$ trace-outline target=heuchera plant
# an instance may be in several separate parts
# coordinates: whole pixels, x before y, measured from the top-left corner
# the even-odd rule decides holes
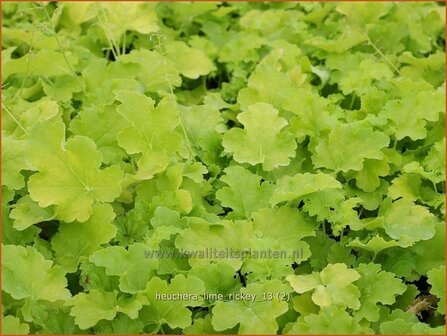
[[[2,3],[2,334],[227,334],[445,334],[445,4],[428,2],[398,3],[374,2],[199,3],[85,2]],[[270,250],[288,252],[279,258],[249,254]],[[236,257],[207,252],[243,252]]]

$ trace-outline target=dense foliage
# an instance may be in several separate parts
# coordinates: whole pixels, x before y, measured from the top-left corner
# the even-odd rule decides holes
[[[109,3],[2,3],[2,25],[2,297],[3,333],[99,334],[180,333],[300,334],[325,333],[429,334],[445,332],[445,19],[443,3],[317,3]],[[253,255],[268,250],[288,252],[280,258]],[[210,250],[239,252],[238,257],[204,253]]]

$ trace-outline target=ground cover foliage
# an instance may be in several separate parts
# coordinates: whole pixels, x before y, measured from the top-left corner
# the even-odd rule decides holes
[[[445,315],[445,15],[442,3],[211,3],[2,3],[2,325],[4,334],[133,334],[148,333],[171,334],[316,334],[444,334]],[[239,257],[205,254],[210,249],[239,252]],[[287,252],[280,258],[253,255],[268,250]],[[156,251],[175,253],[168,257],[153,257]],[[221,300],[205,294],[223,294]],[[177,294],[186,294],[179,300],[172,299]],[[160,300],[158,293],[172,298]]]

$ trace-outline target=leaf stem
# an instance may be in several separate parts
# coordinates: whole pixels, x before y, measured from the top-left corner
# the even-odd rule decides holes
[[[73,74],[81,89],[84,93],[86,93],[85,89],[82,83],[76,73],[70,62],[69,62],[65,51],[56,31],[50,16],[43,2],[40,3],[42,9],[44,12],[53,34],[59,47],[65,61],[70,70]]]
[[[195,154],[193,150],[185,127],[182,118],[178,104],[174,93],[172,84],[169,78],[169,75],[167,71],[167,62],[165,58],[164,59],[164,54],[161,43],[160,36],[157,32],[153,36],[157,37],[157,46],[159,50],[160,55],[163,57],[163,65],[165,78],[168,84],[171,96],[171,98],[176,108],[179,119],[180,125],[190,153],[191,157],[194,162],[195,159]]]
[[[35,30],[33,28],[33,30],[30,43],[30,50],[29,50],[27,55],[28,55],[26,66],[25,76],[24,77],[21,84],[20,88],[14,96],[15,98],[19,97],[23,98],[22,95],[23,90],[25,85],[25,83],[29,75],[30,65],[30,54],[32,53],[33,49],[33,43],[35,34]]]
[[[353,92],[352,95],[351,101],[350,103],[349,110],[352,110],[356,96],[355,92]]]
[[[121,54],[122,55],[124,55],[126,51],[126,30],[123,35],[122,49]]]
[[[369,37],[366,32],[364,32],[365,38],[366,36],[367,41],[381,57],[385,60],[396,73],[396,74],[400,75],[400,71],[380,49],[373,43]]]
[[[364,35],[368,44],[372,46],[375,51],[387,62],[396,74],[400,75],[400,71],[399,70],[391,61],[377,46],[369,37],[367,31],[362,29],[356,24],[352,22],[351,22],[360,33]]]
[[[433,180],[432,182],[434,189],[434,190],[437,195],[438,192],[436,184]]]
[[[108,30],[107,31],[105,23],[101,18],[101,16],[98,8],[97,13],[97,17],[100,25],[106,36],[107,41],[109,45],[109,49],[112,53],[115,59],[119,58],[118,57],[118,56],[115,49],[114,44],[112,41],[112,39],[110,38]]]
[[[17,125],[28,135],[29,133],[27,129],[18,121],[12,113],[6,106],[2,101],[2,106],[4,109]]]

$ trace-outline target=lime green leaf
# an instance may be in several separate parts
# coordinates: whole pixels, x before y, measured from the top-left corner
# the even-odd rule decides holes
[[[349,198],[341,202],[335,207],[337,211],[332,211],[332,213],[328,216],[328,220],[332,223],[332,231],[337,235],[348,226],[353,230],[358,231],[364,229],[364,223],[360,220],[357,212],[354,208],[358,206],[361,200],[358,198]]]
[[[17,138],[22,139],[28,136],[30,130],[38,123],[45,120],[56,120],[60,114],[60,109],[58,103],[45,97],[37,101],[31,103],[18,100],[17,106],[13,106],[9,109],[4,108],[5,113],[2,114],[2,120],[5,124],[2,130],[6,133],[12,133]]]
[[[181,118],[183,122],[192,146],[203,150],[201,157],[205,163],[211,162],[220,166],[219,157],[222,147],[221,143],[222,139],[222,135],[217,131],[223,127],[223,120],[219,109],[205,105],[196,106],[180,107]]]
[[[243,110],[247,109],[253,104],[261,102],[267,103],[278,109],[284,104],[287,99],[293,92],[291,80],[286,73],[279,71],[282,67],[282,65],[278,65],[264,64],[260,63],[252,73],[249,78],[247,84],[248,87],[240,89],[237,99]],[[245,81],[241,84],[245,85]]]
[[[29,326],[25,323],[21,323],[20,319],[11,315],[7,315],[7,316],[2,317],[2,333],[3,335],[16,334],[21,335],[30,333],[29,332]]]
[[[424,167],[429,171],[436,173],[445,179],[445,173],[446,159],[446,155],[445,150],[446,142],[445,138],[433,144],[430,150],[423,162]]]
[[[10,60],[4,63],[2,70],[2,75],[5,80],[12,75],[24,75],[44,77],[57,76],[65,76],[63,75],[73,76],[73,72],[70,67],[73,66],[79,61],[76,57],[66,51],[64,56],[64,54],[58,51],[44,49],[39,51],[36,53],[29,53],[20,58]]]
[[[53,301],[66,299],[70,297],[70,292],[66,289],[67,283],[65,276],[65,272],[58,266],[54,266],[52,261],[46,259],[34,248],[29,246],[25,248],[21,246],[7,245],[3,245],[2,253],[3,273],[3,290],[17,300],[26,299],[33,301],[42,300]]]
[[[402,175],[392,180],[392,184],[389,188],[389,194],[394,200],[399,198],[403,198],[411,201],[415,201],[420,197],[421,181],[421,177],[415,174],[402,174]]]
[[[445,327],[441,326],[436,328],[432,328],[427,324],[419,322],[416,316],[410,312],[405,312],[396,308],[390,315],[387,320],[380,324],[380,332],[383,334],[395,334],[399,333],[412,334],[421,334],[426,335],[439,334],[443,335],[445,332]]]
[[[40,82],[45,93],[49,97],[57,101],[64,102],[68,102],[72,99],[74,94],[82,91],[82,87],[79,84],[78,80],[72,75],[57,76],[53,81],[47,80],[41,80]]]
[[[65,27],[69,27],[75,30],[80,30],[80,25],[83,23],[93,19],[97,15],[96,11],[92,10],[93,4],[91,3],[81,3],[77,4],[67,3],[62,4],[58,4],[58,7],[62,9],[60,24]],[[79,27],[72,27],[77,26]]]
[[[338,39],[334,40],[328,40],[320,36],[315,37],[306,41],[305,40],[305,44],[322,49],[329,52],[341,53],[346,51],[355,46],[367,40],[367,36],[363,33],[355,29],[351,29],[348,27]]]
[[[15,139],[11,136],[5,135],[2,131],[2,185],[3,185],[15,190],[20,189],[25,186],[24,178],[20,171],[28,168],[27,167],[25,156],[26,140],[19,140]]]
[[[226,330],[224,331],[218,332],[213,328],[212,321],[212,317],[211,315],[207,315],[203,318],[195,318],[192,325],[185,328],[184,331],[185,335],[190,335],[207,334],[211,335],[218,334],[232,334],[236,333],[235,328]]]
[[[400,333],[422,335],[445,335],[445,326],[440,326],[435,328],[431,328],[428,324],[417,322],[409,322],[402,319],[396,319],[392,321],[386,321],[380,325],[380,332],[383,334],[395,334]]]
[[[286,302],[278,299],[278,294],[290,292],[290,288],[276,279],[271,281],[267,281],[262,284],[250,284],[239,292],[244,295],[245,300],[230,300],[226,302],[221,301],[217,302],[212,311],[213,315],[212,320],[212,324],[215,330],[222,331],[234,327],[239,324],[238,334],[275,334],[278,330],[278,325],[275,319],[287,311],[288,307]],[[264,294],[271,294],[273,299],[264,298]]]
[[[288,276],[286,280],[287,280],[295,291],[300,294],[310,291],[316,288],[322,284],[321,279],[318,273],[314,272],[312,274],[300,275],[292,275]]]
[[[392,240],[391,241],[387,241],[380,236],[379,235],[375,235],[374,237],[369,240],[365,243],[360,241],[358,237],[352,241],[347,245],[355,248],[359,248],[372,252],[375,257],[379,252],[380,252],[388,248],[399,246],[399,245],[396,241]]]
[[[181,82],[181,79],[175,67],[175,64],[167,58],[156,52],[145,49],[138,50],[133,50],[128,54],[119,57],[120,62],[115,64],[110,65],[110,73],[118,77],[135,78],[144,86],[145,90],[150,92],[165,91],[170,91],[170,88],[180,86]]]
[[[209,172],[208,171],[206,167],[206,166],[199,162],[196,162],[192,164],[187,164],[183,165],[183,174],[184,176],[189,178],[194,181],[194,182],[199,183],[203,182],[203,175],[204,175]]]
[[[296,209],[284,207],[279,209],[261,209],[253,214],[253,226],[254,234],[249,244],[251,252],[245,259],[242,269],[244,273],[248,273],[247,278],[251,281],[259,279],[282,279],[285,275],[293,273],[292,264],[302,262],[310,257],[310,249],[308,244],[301,240],[306,237],[315,235],[315,224]],[[272,223],[278,223],[273,226]],[[272,253],[265,253],[268,251]]]
[[[240,32],[242,33],[231,36],[231,40],[225,43],[220,50],[219,55],[219,60],[223,62],[236,63],[241,61],[252,60],[257,60],[259,56],[256,51],[264,44],[264,40],[256,34],[245,32]]]
[[[244,221],[221,221],[217,223],[209,223],[202,219],[192,218],[189,223],[189,227],[181,232],[177,237],[174,245],[179,249],[185,252],[195,252],[190,255],[189,262],[191,266],[208,264],[211,260],[217,260],[226,262],[232,266],[235,271],[240,267],[242,263],[241,258],[237,258],[225,252],[230,250],[241,255],[247,246],[247,242],[250,238],[252,233],[252,227],[250,222]]]
[[[137,319],[139,312],[143,306],[149,304],[146,298],[143,294],[139,293],[131,297],[125,296],[121,296],[117,301],[117,311],[125,314],[132,319]]]
[[[231,166],[225,169],[225,175],[220,179],[229,186],[219,189],[216,193],[216,198],[221,201],[222,205],[233,209],[232,215],[237,218],[244,217],[249,217],[254,211],[267,206],[272,192],[272,186],[267,182],[260,183],[261,177],[252,173],[248,170],[238,166]]]
[[[89,260],[95,264],[95,265],[105,267],[107,275],[116,275],[120,277],[120,289],[124,292],[133,294],[145,288],[148,281],[154,274],[158,265],[158,261],[149,259],[146,254],[146,249],[145,245],[137,243],[129,246],[127,250],[123,247],[119,246],[111,246],[100,250],[91,255]]]
[[[167,100],[161,101],[155,109],[153,99],[143,95],[129,91],[122,91],[117,94],[117,99],[122,103],[117,110],[120,115],[128,122],[129,126],[127,127],[118,134],[118,143],[122,147],[130,154],[143,153],[137,164],[139,169],[135,177],[141,179],[148,179],[153,177],[157,173],[164,171],[168,165],[170,158],[180,149],[181,137],[175,130],[179,123],[175,106]]]
[[[363,167],[363,163],[365,159],[382,159],[384,155],[381,151],[381,149],[388,146],[389,140],[386,135],[378,131],[374,131],[364,123],[353,124],[340,124],[334,127],[329,134],[327,139],[320,142],[315,148],[315,152],[312,159],[316,167],[323,167],[338,171],[348,172],[350,170],[360,171]]]
[[[35,30],[31,31],[23,29],[7,28],[6,26],[3,30],[3,37],[5,41],[5,44],[17,44],[22,43],[29,44],[35,50],[47,49],[52,50],[59,50],[60,48],[58,45],[57,41],[53,36],[49,36],[40,31]],[[67,47],[67,41],[62,41],[62,46]]]
[[[330,248],[329,253],[327,257],[327,261],[332,264],[339,263],[344,263],[349,266],[355,265],[356,259],[355,257],[352,253],[352,249],[346,246],[337,244],[333,244]]]
[[[65,125],[61,122],[43,122],[34,127],[30,136],[27,151],[27,158],[31,166],[39,172],[30,177],[28,185],[31,198],[42,207],[57,205],[56,217],[67,222],[77,220],[81,222],[88,220],[93,211],[92,204],[99,202],[112,202],[121,192],[121,186],[122,172],[118,167],[114,166],[103,169],[100,168],[102,158],[93,141],[85,137],[77,136],[65,142]],[[41,155],[42,151],[46,153],[45,157]]]
[[[6,187],[3,187],[1,192],[2,198],[2,235],[4,244],[13,245],[26,245],[32,242],[34,238],[41,230],[33,226],[28,228],[23,231],[19,231],[13,228],[13,222],[10,216],[10,207],[9,203],[13,200],[14,196],[14,192]]]
[[[431,293],[437,296],[440,300],[438,303],[438,310],[440,314],[445,314],[445,300],[446,296],[445,281],[445,266],[440,266],[442,267],[432,269],[427,273],[428,281],[432,286],[430,290]]]
[[[79,293],[66,303],[67,306],[72,306],[70,314],[75,318],[75,322],[79,327],[79,328],[84,330],[96,325],[99,321],[104,319],[110,321],[114,319],[116,315],[116,293],[97,291],[99,290],[92,290],[88,293]]]
[[[10,216],[14,221],[13,227],[17,230],[22,231],[35,224],[46,221],[51,220],[54,216],[54,211],[53,207],[41,208],[27,195],[18,200],[11,211]]]
[[[419,162],[415,161],[412,161],[404,166],[403,169],[402,169],[404,173],[413,174],[418,174],[422,177],[433,182],[433,183],[437,183],[441,182],[446,179],[445,178],[443,173],[428,171],[425,170],[423,166]]]
[[[259,210],[253,214],[253,230],[255,230],[258,238],[262,237],[272,239],[280,246],[287,248],[303,238],[315,235],[315,224],[310,219],[305,217],[298,209],[284,207],[279,209],[263,209]],[[272,225],[272,223],[277,223],[276,225]]]
[[[380,265],[372,263],[367,264],[360,264],[357,270],[361,276],[356,282],[356,284],[360,290],[361,294],[360,303],[361,301],[361,308],[354,314],[357,319],[365,318],[370,321],[378,321],[379,317],[379,307],[377,303],[388,305],[395,303],[396,296],[405,293],[407,286],[399,279],[397,279],[393,273],[382,271]]]
[[[337,216],[337,213],[334,213],[332,209],[338,208],[342,204],[345,199],[345,195],[342,189],[329,189],[306,195],[304,199],[305,200],[303,210],[307,212],[311,216],[316,216],[317,220],[322,221],[332,216]]]
[[[152,278],[148,283],[144,292],[149,302],[149,306],[146,306],[141,313],[141,318],[145,324],[151,324],[157,326],[155,332],[159,329],[161,325],[166,324],[173,328],[185,328],[193,323],[191,318],[192,312],[185,307],[200,306],[202,300],[200,296],[205,290],[204,286],[202,281],[194,277],[186,277],[182,275],[176,275],[169,284],[165,281],[157,277]],[[174,299],[183,293],[187,297]],[[166,299],[162,299],[163,295]]]
[[[34,305],[31,310],[32,320],[32,324],[37,325],[41,334],[80,334],[80,329],[75,324],[74,318],[69,315],[70,309],[62,305],[61,301],[52,303],[48,302],[40,302],[39,305]]]
[[[118,289],[119,282],[119,278],[115,276],[111,276],[107,275],[104,267],[99,267],[92,263],[87,260],[82,262],[81,262],[79,267],[80,273],[80,283],[85,290],[88,291],[95,289],[102,291],[110,292]]]
[[[336,7],[336,11],[344,15],[348,19],[358,25],[363,26],[367,24],[376,22],[385,15],[392,9],[393,5],[392,3],[373,3],[363,2],[361,3],[337,3]]]
[[[257,103],[248,107],[248,110],[238,115],[238,120],[244,125],[244,129],[234,128],[229,131],[224,135],[223,144],[227,152],[232,153],[235,160],[241,163],[247,163],[254,165],[261,163],[264,170],[269,171],[280,166],[285,166],[290,162],[290,158],[295,156],[296,143],[291,134],[283,128],[287,126],[287,122],[284,118],[278,117],[278,111],[270,105],[265,103]]]
[[[83,258],[87,258],[94,252],[99,249],[101,245],[110,241],[116,234],[116,228],[111,222],[116,217],[111,206],[107,204],[95,204],[93,207],[93,213],[87,221],[83,222],[79,222],[65,223],[61,225],[58,231],[51,241],[51,246],[55,253],[56,261],[65,268],[68,272],[72,272],[76,271],[78,264]]]
[[[156,14],[152,5],[148,3],[103,3],[95,5],[99,6],[96,13],[99,23],[112,40],[118,43],[122,35],[129,31],[134,31],[143,34],[153,33],[158,31],[157,19]],[[94,12],[93,7],[90,11]],[[126,15],[122,15],[125,11]]]
[[[276,188],[274,189],[274,193],[271,199],[271,204],[274,205],[284,201],[292,201],[306,195],[329,189],[337,189],[341,188],[341,184],[336,179],[330,175],[322,173],[313,174],[309,173],[299,173],[294,176],[285,176],[278,179]]]
[[[350,334],[354,333],[359,334],[363,332],[363,331],[358,322],[352,316],[347,313],[343,307],[335,305],[327,307],[322,307],[318,314],[312,314],[304,316],[300,316],[296,322],[287,330],[287,334],[334,334],[334,322],[336,325],[337,334]]]
[[[399,57],[399,61],[404,65],[401,69],[401,73],[406,77],[411,78],[419,77],[423,78],[430,83],[436,87],[444,82],[444,77],[442,73],[445,62],[445,53],[438,51],[432,54],[427,57],[422,57],[418,58],[414,56],[411,52],[406,51]]]
[[[162,174],[158,176],[156,180],[147,181],[147,184],[142,184],[141,187],[137,191],[137,196],[143,203],[150,202],[151,211],[154,211],[158,207],[167,207],[180,213],[187,213],[191,212],[193,204],[192,196],[190,192],[182,187],[183,182],[183,169],[182,165],[175,165],[170,167]]]
[[[178,72],[186,77],[193,79],[196,79],[202,76],[206,75],[215,69],[214,65],[208,57],[200,50],[191,48],[183,42],[177,41],[170,43],[166,45],[166,57],[173,61]]]
[[[120,160],[125,154],[124,150],[118,146],[117,135],[121,130],[127,126],[126,121],[115,112],[115,107],[101,107],[95,106],[93,107],[85,108],[79,112],[78,117],[72,120],[70,124],[70,131],[74,134],[88,137],[95,141],[98,149],[102,153],[104,163],[112,163]]]
[[[126,315],[121,314],[117,314],[117,316],[109,323],[106,321],[100,321],[95,328],[95,333],[98,334],[139,334],[143,332],[144,324],[140,320],[136,319],[132,319]]]
[[[384,108],[383,115],[385,116],[390,120],[392,125],[391,129],[398,140],[400,140],[407,136],[414,140],[423,139],[425,138],[427,134],[426,128],[427,121],[434,122],[438,120],[440,113],[445,112],[444,101],[444,93],[435,91],[424,91],[406,96],[402,99],[388,101]]]
[[[288,275],[287,280],[295,291],[299,293],[303,293],[311,290],[315,290],[312,296],[313,302],[321,307],[327,307],[333,305],[343,305],[353,309],[360,309],[360,300],[359,302],[360,293],[357,287],[352,283],[360,278],[359,273],[352,269],[348,269],[345,264],[338,263],[336,264],[330,264],[322,270],[320,274],[314,272],[309,275]]]
[[[411,201],[404,199],[399,199],[393,203],[385,212],[384,216],[385,218],[384,228],[386,233],[392,238],[398,240],[399,245],[403,247],[407,247],[412,245],[416,242],[422,240],[427,240],[433,237],[435,233],[435,222],[434,217],[424,206],[416,205]]]
[[[393,77],[393,73],[389,65],[383,62],[377,62],[376,60],[365,58],[367,59],[362,60],[356,68],[343,74],[339,84],[344,94],[348,94],[350,93],[357,92],[360,94],[365,94],[368,90],[371,84],[372,83],[377,80],[388,80]]]
[[[316,314],[320,310],[319,306],[315,305],[312,300],[310,291],[297,296],[295,296],[292,300],[293,309],[299,313],[303,316],[312,314]]]
[[[354,174],[356,181],[356,185],[361,189],[367,192],[372,192],[380,186],[380,176],[384,176],[388,175],[389,171],[389,165],[385,160],[381,160],[365,159],[362,170]]]
[[[153,249],[158,249],[160,244],[164,240],[169,241],[173,235],[180,233],[185,227],[185,222],[181,220],[178,212],[162,206],[156,208],[154,215],[150,221],[154,229],[154,230],[147,235],[145,240],[149,247]]]
[[[238,291],[241,286],[239,279],[235,278],[235,272],[233,268],[229,265],[225,263],[211,263],[213,264],[201,265],[197,266],[191,269],[188,274],[197,278],[203,281],[207,293],[214,294],[222,294],[223,296],[233,292]]]
[[[290,120],[291,130],[300,143],[304,140],[306,136],[315,137],[319,137],[322,132],[330,129],[336,125],[337,121],[335,117],[329,113],[330,106],[328,101],[316,93],[306,88],[297,88],[294,92],[294,94],[289,96],[283,101],[282,108],[292,112],[297,115]]]

